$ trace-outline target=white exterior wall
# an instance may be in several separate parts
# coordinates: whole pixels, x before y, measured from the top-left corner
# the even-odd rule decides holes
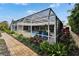
[[[17,31],[23,31],[23,25],[17,25]]]

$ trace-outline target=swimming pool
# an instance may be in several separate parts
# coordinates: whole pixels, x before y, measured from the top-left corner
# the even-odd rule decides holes
[[[33,38],[38,32],[33,31],[31,34]]]
[[[48,39],[48,33],[46,32],[41,32],[43,31],[37,32],[35,32],[35,31],[31,33],[31,34],[33,38],[36,34],[37,35],[42,38],[44,39]]]

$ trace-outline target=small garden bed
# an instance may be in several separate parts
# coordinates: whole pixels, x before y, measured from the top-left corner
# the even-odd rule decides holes
[[[57,43],[59,44],[50,45],[48,42],[40,40],[36,37],[37,38],[33,37],[35,38],[31,37],[33,38],[25,38],[21,33],[20,35],[18,34],[13,35],[15,34],[10,34],[19,41],[21,42],[30,48],[34,51],[38,53],[40,55],[67,55],[67,54],[66,48],[68,48],[63,45],[64,44],[59,43],[61,44]],[[63,50],[62,48],[63,46]],[[56,46],[56,47],[55,48],[55,46]],[[59,50],[59,48],[60,48],[60,49]],[[53,51],[54,51],[54,52],[53,53]],[[59,52],[59,53],[58,54],[58,52]]]
[[[38,54],[44,56],[44,55],[47,56],[53,56],[51,55],[58,56],[68,56],[72,55],[70,56],[79,55],[79,53],[77,51],[79,50],[75,45],[74,41],[73,41],[71,36],[66,37],[68,38],[63,39],[60,41],[54,44],[53,45],[48,43],[47,41],[43,41],[38,38],[39,37],[25,38],[22,34],[18,34],[14,32],[12,33],[8,33],[19,41],[22,42],[22,43],[30,48]]]

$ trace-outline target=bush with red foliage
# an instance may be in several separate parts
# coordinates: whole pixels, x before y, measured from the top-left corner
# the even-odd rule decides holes
[[[36,35],[35,37],[31,37],[30,40],[32,42],[36,44],[40,44],[42,41],[43,40],[38,37]]]

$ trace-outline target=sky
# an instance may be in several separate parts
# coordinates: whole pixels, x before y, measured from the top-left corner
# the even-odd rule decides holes
[[[70,10],[72,10],[74,8],[74,4],[60,3],[4,3],[0,4],[0,22],[3,21],[8,21],[9,23],[13,20],[17,20],[21,18],[29,15],[37,12],[44,9],[51,8],[52,8],[52,9],[61,21],[66,23],[67,21],[67,16],[71,15],[69,14],[71,13],[67,11]]]

